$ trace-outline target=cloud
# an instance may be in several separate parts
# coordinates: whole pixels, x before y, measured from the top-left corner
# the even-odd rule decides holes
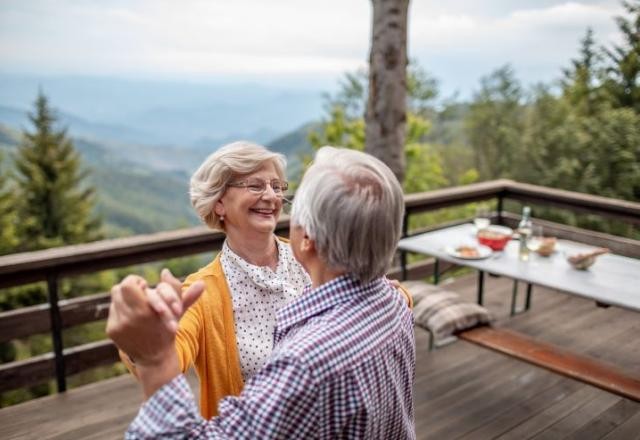
[[[324,0],[319,2],[292,0],[246,0],[224,1],[200,0],[120,0],[114,1],[34,0],[30,1],[0,0],[0,53],[4,66],[15,70],[76,73],[172,75],[334,75],[364,65],[368,58],[371,17],[370,2],[359,0]],[[474,82],[479,74],[508,62],[531,77],[548,77],[577,53],[578,43],[588,25],[594,27],[598,42],[609,42],[617,32],[612,16],[622,12],[617,0],[568,1],[548,0],[486,0],[482,2],[467,0],[421,0],[410,3],[409,54],[442,79],[442,83]]]

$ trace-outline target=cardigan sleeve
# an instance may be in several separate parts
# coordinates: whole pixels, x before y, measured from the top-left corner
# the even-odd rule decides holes
[[[200,348],[200,336],[202,329],[203,320],[201,298],[187,310],[180,320],[175,345],[179,361],[181,372],[186,372],[195,361],[198,355]],[[194,282],[198,280],[194,273],[186,279],[182,287],[184,292]]]

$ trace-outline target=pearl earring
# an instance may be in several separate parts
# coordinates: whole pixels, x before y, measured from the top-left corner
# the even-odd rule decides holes
[[[222,214],[219,218],[220,222],[224,222],[224,217]]]

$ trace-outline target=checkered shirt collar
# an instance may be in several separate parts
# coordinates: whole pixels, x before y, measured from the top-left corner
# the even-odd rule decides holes
[[[339,304],[368,297],[381,291],[385,282],[384,278],[377,278],[366,285],[349,275],[342,275],[314,289],[310,286],[306,286],[299,298],[279,310],[277,314],[277,323],[274,335],[274,343],[278,343],[291,328]]]

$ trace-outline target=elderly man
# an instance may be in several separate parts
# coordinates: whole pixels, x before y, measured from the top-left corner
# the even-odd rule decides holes
[[[227,397],[219,404],[219,416],[209,420],[202,419],[184,377],[179,372],[174,346],[176,320],[197,298],[203,287],[195,283],[180,298],[178,281],[165,274],[156,289],[148,289],[144,280],[130,276],[114,290],[107,331],[116,344],[134,358],[147,400],[127,432],[126,438],[367,438],[402,439],[415,437],[414,430],[412,387],[414,377],[415,351],[411,312],[403,299],[384,278],[400,236],[404,205],[401,187],[389,168],[373,157],[357,151],[325,147],[318,151],[314,163],[307,171],[297,192],[291,216],[290,238],[294,255],[310,275],[312,283],[299,297],[278,312],[272,355],[262,369],[248,381],[239,397]]]

